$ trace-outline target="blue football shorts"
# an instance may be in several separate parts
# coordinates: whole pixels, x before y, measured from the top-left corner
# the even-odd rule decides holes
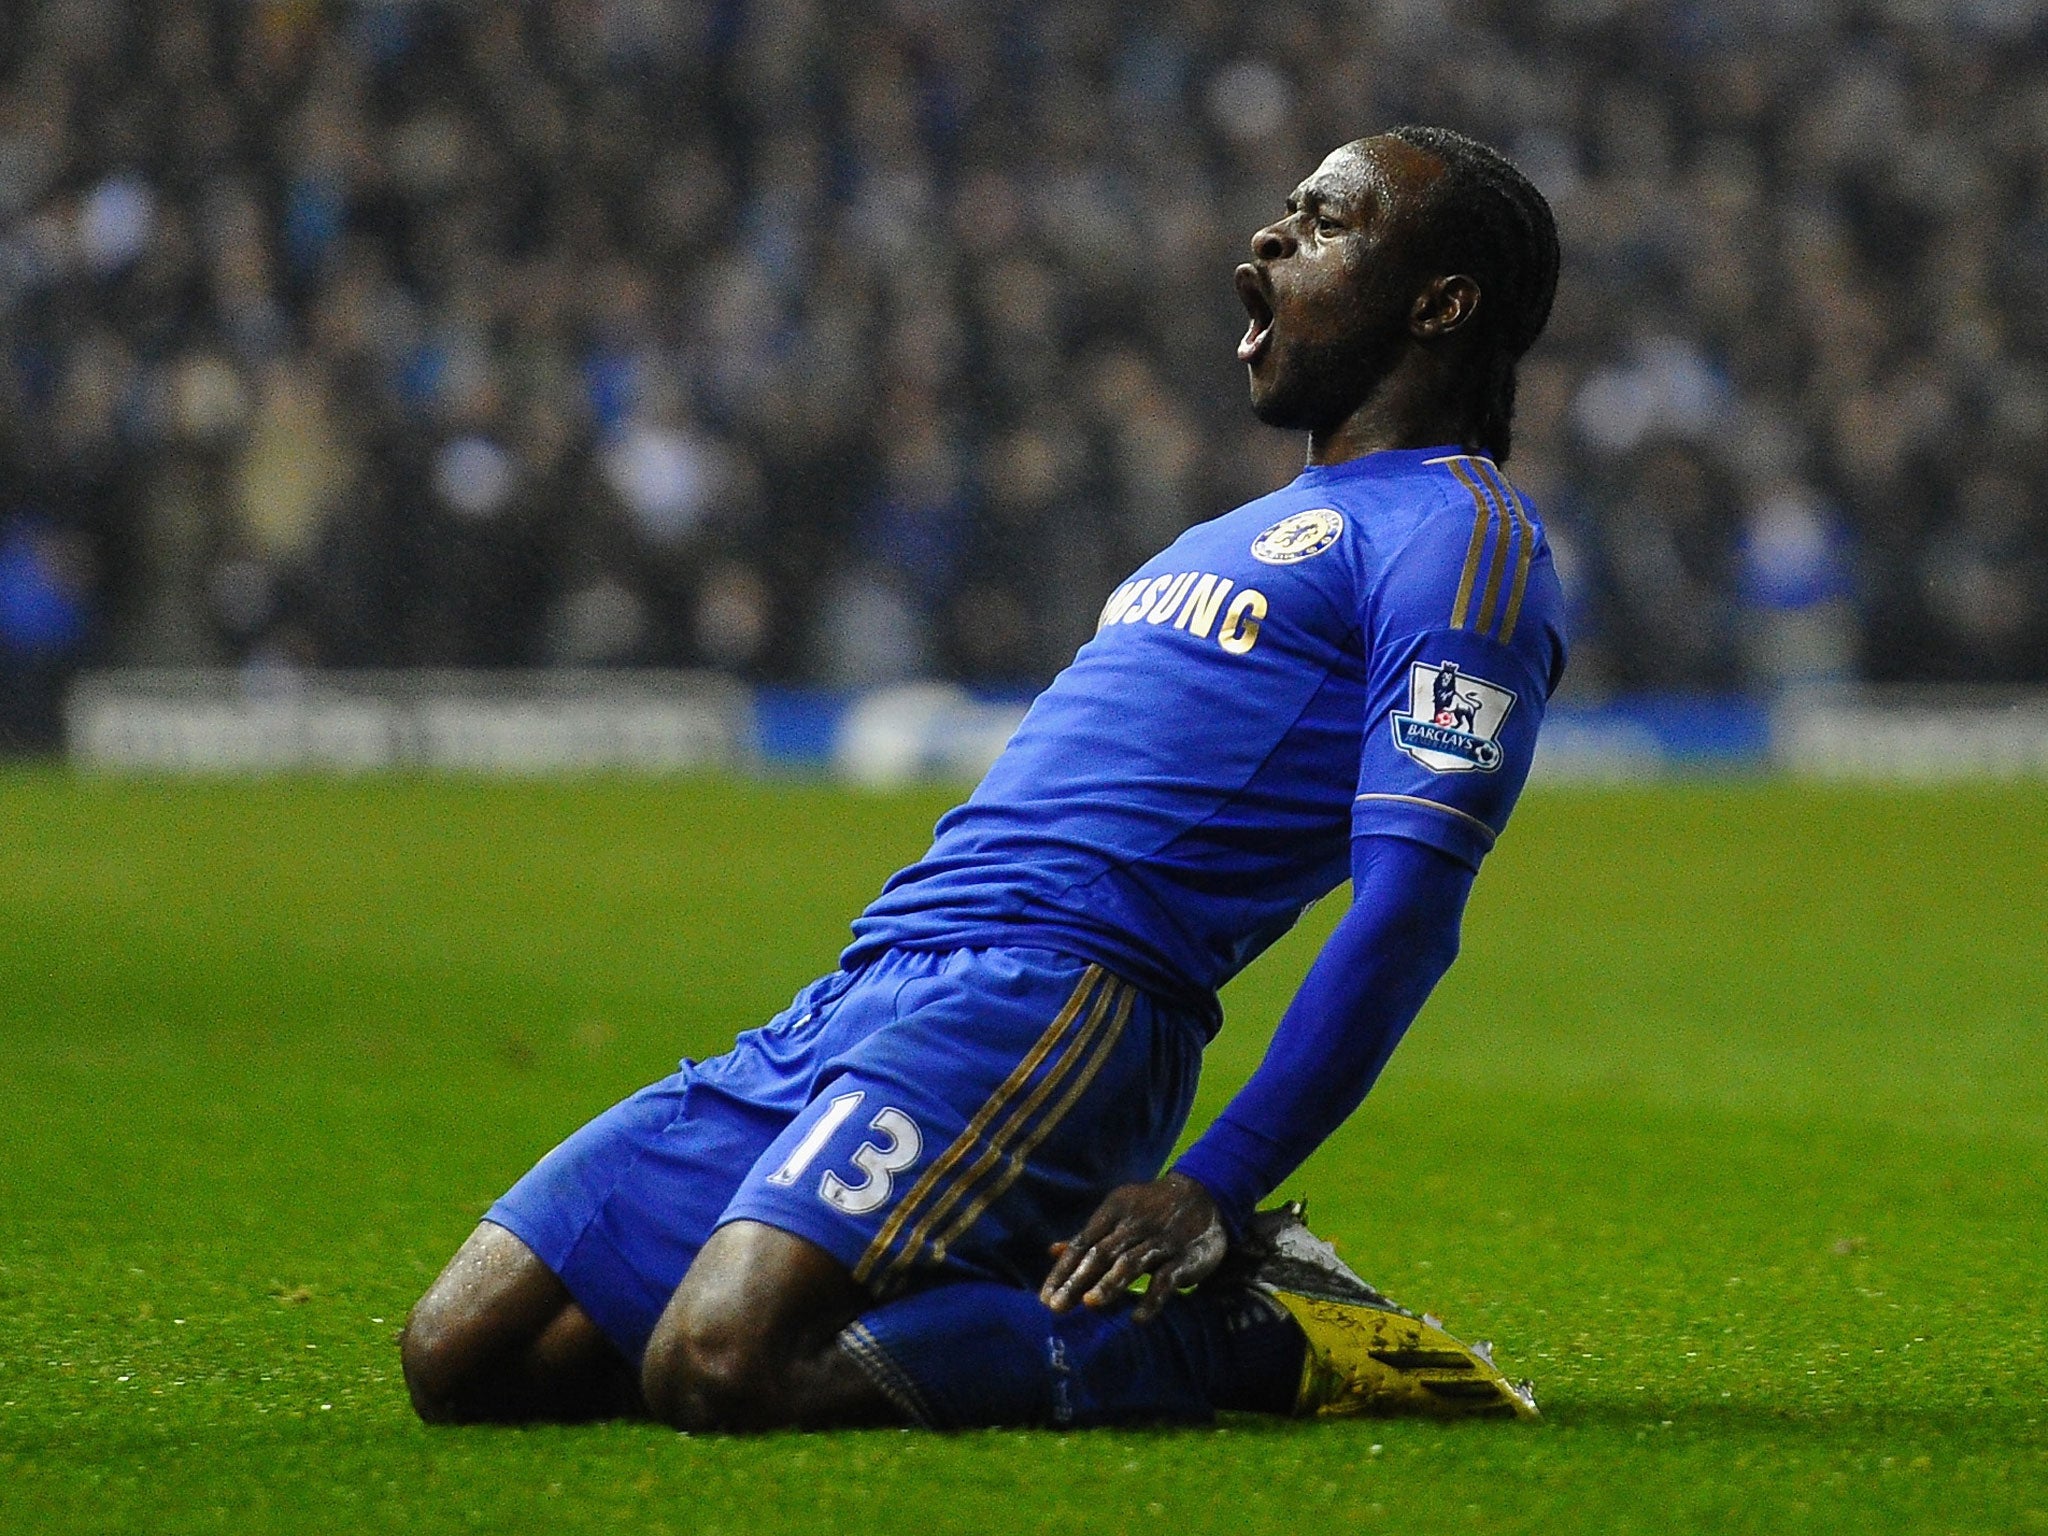
[[[789,1008],[716,1059],[691,1063],[598,1116],[546,1155],[485,1217],[525,1241],[629,1360],[638,1362],[660,1314],[711,1231],[735,1219],[761,1222],[809,1239],[834,1254],[877,1299],[949,1275],[1036,1287],[1050,1266],[1049,1244],[1076,1232],[1113,1186],[1154,1176],[1168,1157],[1190,1109],[1205,1037],[1202,1021],[1088,962],[1049,950],[890,951],[852,973],[838,972],[802,990]]]

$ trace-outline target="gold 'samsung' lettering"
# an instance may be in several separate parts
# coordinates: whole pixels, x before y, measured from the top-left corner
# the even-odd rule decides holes
[[[1140,594],[1137,600],[1123,615],[1122,623],[1131,624],[1148,615],[1158,600],[1175,579],[1173,575],[1162,575],[1152,579]]]
[[[1147,622],[1156,625],[1160,624],[1171,618],[1182,597],[1192,582],[1196,573],[1188,572],[1175,577],[1165,594],[1153,607],[1147,618]]]
[[[1234,584],[1231,579],[1203,573],[1195,584],[1175,624],[1176,629],[1185,629],[1197,638],[1207,638],[1223,601]]]
[[[1233,599],[1234,580],[1211,573],[1185,572],[1129,580],[1112,592],[1098,620],[1098,632],[1116,624],[1134,624],[1142,620],[1156,626],[1171,622],[1173,628],[1205,641],[1215,629],[1217,644],[1229,654],[1244,655],[1254,648],[1269,610],[1268,598],[1256,589],[1240,589]],[[1219,614],[1224,622],[1217,630]]]
[[[1262,621],[1269,611],[1265,596],[1255,589],[1244,589],[1231,601],[1222,626],[1218,633],[1218,644],[1229,654],[1240,655],[1248,653],[1257,642]]]
[[[1098,630],[1119,621],[1137,593],[1145,584],[1140,578],[1125,582],[1116,589],[1105,604],[1098,622]]]

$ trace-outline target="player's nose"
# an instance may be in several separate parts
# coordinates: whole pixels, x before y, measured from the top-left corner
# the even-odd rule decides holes
[[[1297,244],[1296,239],[1285,223],[1275,223],[1262,228],[1252,237],[1251,248],[1254,260],[1268,263],[1282,259],[1293,253]]]

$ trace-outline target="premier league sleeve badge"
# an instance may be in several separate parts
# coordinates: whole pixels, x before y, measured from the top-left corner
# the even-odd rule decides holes
[[[1395,744],[1404,753],[1435,773],[1494,771],[1504,756],[1496,738],[1518,697],[1514,691],[1460,670],[1456,663],[1447,661],[1434,665],[1413,663],[1410,673],[1410,698],[1407,712],[1393,711],[1391,721]]]

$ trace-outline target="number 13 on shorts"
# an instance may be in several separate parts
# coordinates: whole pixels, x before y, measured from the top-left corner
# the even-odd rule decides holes
[[[922,1151],[922,1136],[913,1119],[895,1107],[883,1107],[867,1124],[878,1139],[863,1141],[851,1155],[850,1164],[861,1177],[851,1180],[828,1168],[819,1179],[817,1193],[820,1199],[849,1215],[862,1215],[878,1208],[889,1200],[895,1176],[915,1163]],[[820,1118],[766,1182],[774,1185],[793,1186],[864,1100],[865,1091],[852,1091],[833,1098]]]

